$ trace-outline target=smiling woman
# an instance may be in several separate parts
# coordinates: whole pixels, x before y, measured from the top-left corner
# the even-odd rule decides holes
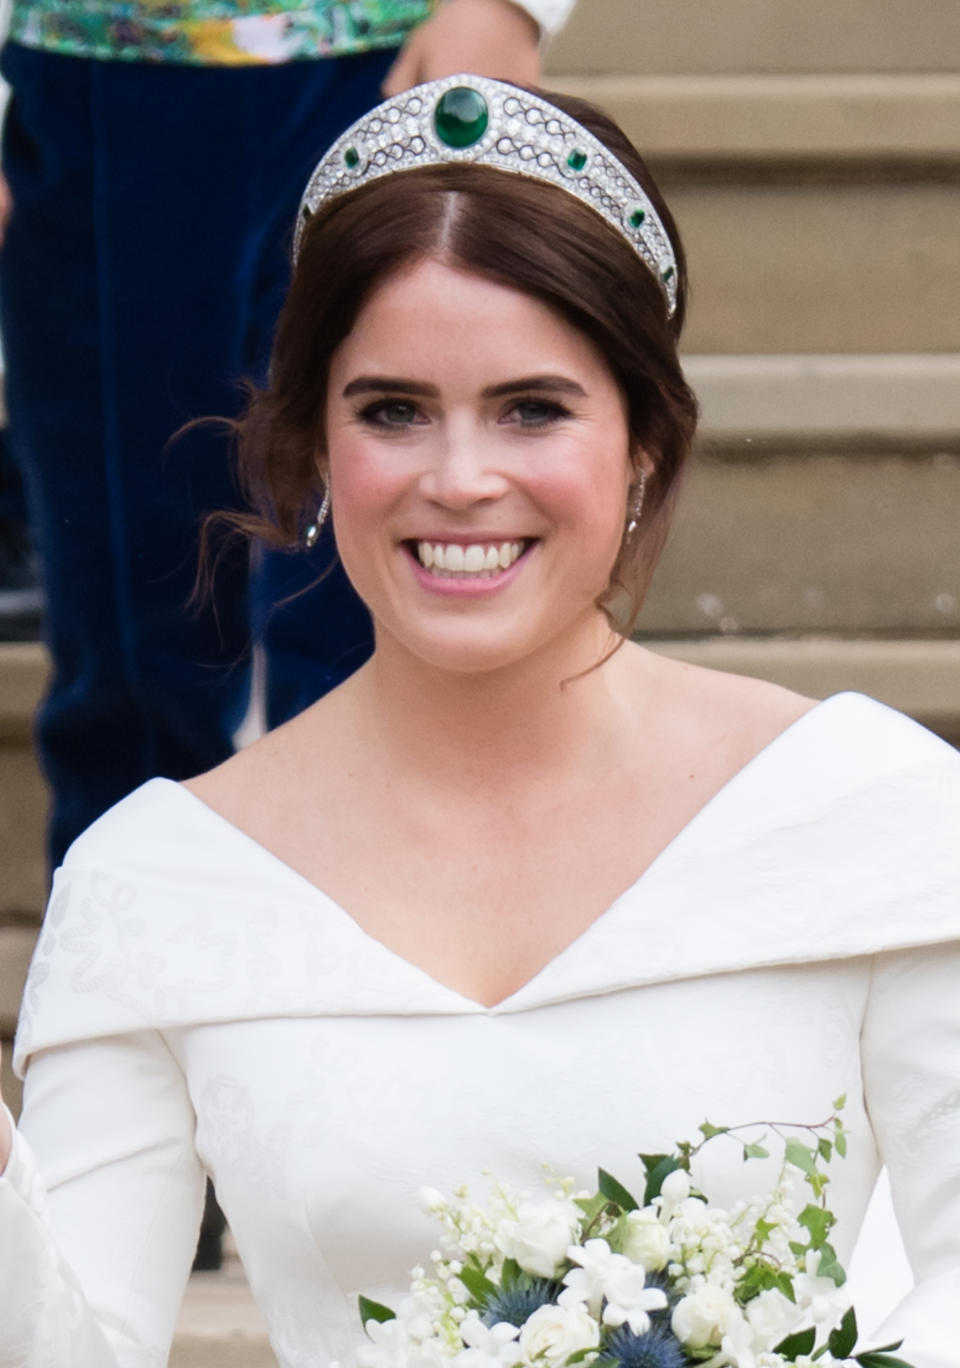
[[[324,449],[329,375],[334,356],[376,288],[419,263],[430,262],[501,287],[501,303],[510,289],[542,304],[584,342],[590,342],[625,406],[635,478],[645,472],[644,537],[624,543],[610,567],[607,588],[621,587],[616,625],[630,627],[664,543],[696,423],[696,402],[683,377],[676,348],[686,309],[687,283],[683,253],[672,217],[640,156],[606,115],[571,97],[551,96],[556,105],[600,137],[629,171],[671,240],[676,277],[672,307],[658,279],[630,242],[560,186],[537,184],[510,171],[462,162],[407,169],[400,176],[379,178],[321,206],[310,216],[300,242],[298,270],[278,328],[269,389],[254,400],[243,430],[241,461],[249,494],[270,516],[245,526],[277,544],[295,545],[319,503],[317,454]],[[576,382],[561,375],[550,389],[528,387],[530,359],[515,347],[517,370],[500,365],[494,387],[501,398],[532,399],[557,403],[575,398]],[[460,308],[452,361],[461,371],[480,343],[502,347],[512,336],[504,318],[474,317]],[[413,290],[411,312],[394,340],[403,355],[436,303]],[[408,368],[377,374],[393,383],[377,392],[382,400],[424,396]],[[415,416],[393,405],[385,411],[402,424]],[[365,387],[378,376],[353,377]]]
[[[266,390],[254,397],[240,433],[243,476],[257,506],[241,526],[292,550],[331,518],[340,557],[374,620],[374,656],[329,695],[217,768],[183,785],[156,779],[112,810],[74,845],[57,881],[19,1032],[15,1065],[25,1072],[25,1112],[0,1183],[0,1368],[154,1368],[164,1362],[195,1237],[205,1173],[213,1177],[282,1368],[354,1359],[357,1292],[393,1303],[435,1240],[415,1195],[425,1181],[447,1190],[488,1168],[521,1193],[538,1185],[544,1160],[583,1189],[600,1159],[632,1185],[641,1178],[636,1150],[666,1154],[704,1120],[819,1123],[843,1094],[847,1159],[830,1178],[837,1258],[850,1252],[881,1164],[886,1164],[918,1286],[878,1333],[916,1368],[956,1368],[955,1310],[960,1301],[960,844],[960,759],[913,722],[857,694],[821,701],[661,658],[626,639],[666,534],[697,412],[676,357],[687,292],[683,254],[669,213],[637,154],[610,122],[581,104],[461,76],[422,87],[371,112],[325,155],[310,181],[299,221],[299,256]],[[803,1272],[820,1320],[780,1354],[761,1326],[798,1324],[782,1285],[722,1285],[723,1259],[704,1259],[694,1324],[647,1288],[644,1313],[602,1332],[605,1368],[811,1368],[810,1334],[823,1368],[837,1298],[823,1296],[825,1253]],[[364,1368],[569,1368],[594,1352],[553,1327],[514,1343],[514,1326],[457,1330],[396,1354],[386,1333],[365,1351]],[[726,1209],[783,1180],[779,1155],[755,1144],[746,1180],[738,1147],[718,1145],[702,1185]],[[500,1311],[523,1316],[555,1292],[551,1262]],[[624,1278],[643,1291],[642,1239]],[[588,1259],[631,1261],[595,1246]]]

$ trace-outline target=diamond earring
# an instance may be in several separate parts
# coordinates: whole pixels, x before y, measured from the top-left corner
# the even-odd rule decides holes
[[[638,477],[635,496],[629,511],[626,532],[627,539],[633,536],[641,519],[642,515],[646,485],[646,474],[642,469]]]
[[[323,498],[314,521],[306,529],[304,535],[305,546],[309,549],[313,548],[319,540],[321,532],[330,512],[330,497],[329,486],[325,486]]]

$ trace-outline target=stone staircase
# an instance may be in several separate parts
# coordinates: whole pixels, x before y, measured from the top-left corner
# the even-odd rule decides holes
[[[557,87],[595,100],[618,116],[652,164],[685,236],[693,284],[684,363],[703,406],[704,431],[681,511],[642,621],[642,636],[692,660],[770,677],[814,695],[858,687],[902,708],[960,742],[960,361],[960,261],[955,224],[960,200],[960,17],[950,0],[927,0],[909,10],[892,0],[761,4],[754,0],[587,0],[551,51],[551,80]]]
[[[840,7],[832,0],[619,0],[581,0],[577,14],[550,53],[548,84],[593,99],[615,113],[648,157],[675,211],[687,244],[694,284],[684,363],[703,404],[704,429],[682,511],[646,608],[642,636],[657,649],[720,668],[768,677],[817,697],[853,687],[892,703],[960,745],[960,261],[956,228],[960,183],[960,20],[954,0],[850,0]],[[9,1041],[43,899],[42,832],[45,797],[30,746],[30,721],[46,672],[40,647],[0,645],[0,1033],[4,1040],[4,1093],[17,1102],[8,1067]],[[238,1266],[232,1258],[223,1274],[193,1277],[172,1358],[173,1368],[267,1368],[275,1362]]]

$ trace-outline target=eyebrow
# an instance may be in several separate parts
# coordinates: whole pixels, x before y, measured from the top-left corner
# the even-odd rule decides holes
[[[578,382],[562,376],[550,375],[534,375],[504,382],[484,389],[481,398],[494,398],[532,391],[562,393],[579,397],[586,397],[586,392]],[[397,377],[373,376],[359,376],[345,386],[342,397],[347,398],[358,394],[377,393],[388,393],[433,398],[439,397],[439,390],[435,386]]]

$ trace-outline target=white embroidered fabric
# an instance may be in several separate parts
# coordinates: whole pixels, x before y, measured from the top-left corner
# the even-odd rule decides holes
[[[418,1187],[478,1183],[482,1168],[535,1191],[544,1161],[590,1185],[598,1164],[639,1187],[638,1151],[670,1146],[702,1122],[819,1121],[846,1092],[850,1156],[834,1166],[831,1194],[841,1259],[849,1256],[881,1162],[889,1168],[893,1200],[918,1286],[884,1326],[880,1341],[905,1334],[904,1355],[918,1368],[956,1368],[955,1325],[960,1279],[960,755],[912,722],[861,696],[845,694],[814,707],[733,778],[603,916],[514,995],[489,1010],[438,982],[367,935],[346,911],[175,783],[155,779],[111,811],[77,841],[58,875],[25,997],[15,1064],[28,1068],[24,1117],[0,1191],[0,1368],[159,1368],[164,1364],[195,1242],[205,1170],[212,1174],[282,1368],[316,1368],[358,1345],[357,1292],[394,1304],[435,1243],[435,1226],[418,1210]],[[750,1195],[772,1180],[771,1171],[718,1140],[704,1151],[701,1181],[716,1201]]]

